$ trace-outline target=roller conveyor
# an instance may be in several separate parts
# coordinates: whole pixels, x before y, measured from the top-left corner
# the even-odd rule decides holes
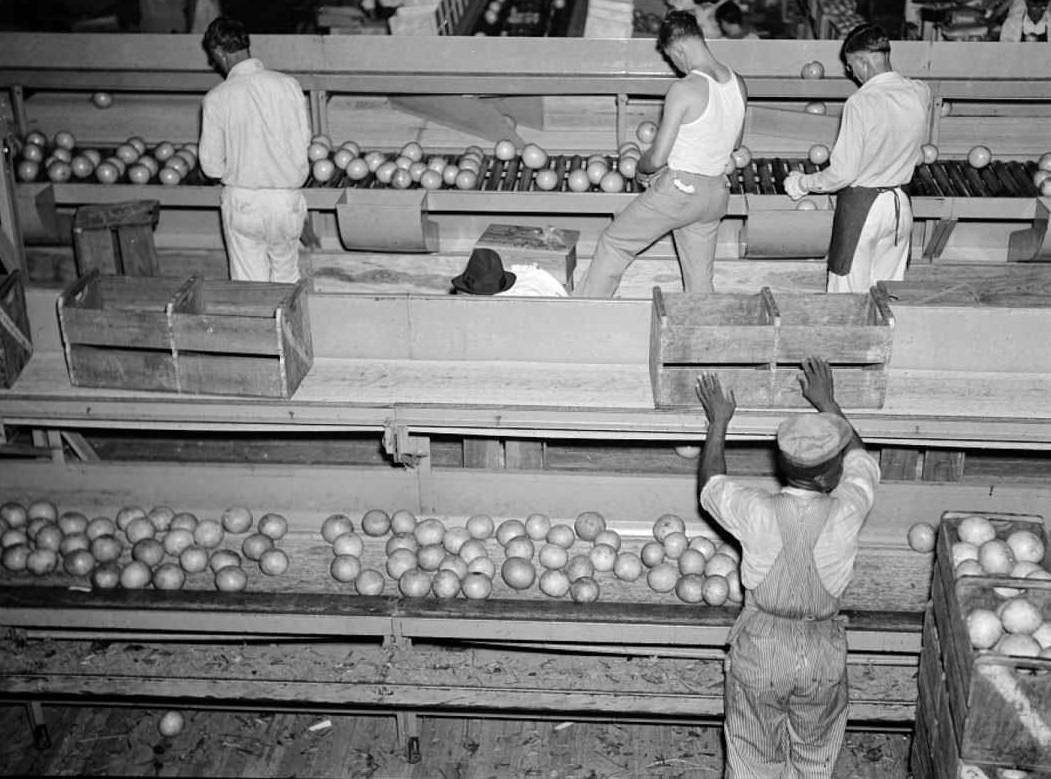
[[[940,160],[933,163],[917,165],[912,181],[904,188],[913,197],[956,198],[1032,198],[1041,195],[1032,180],[1038,168],[1037,161],[994,161],[979,170],[963,160]],[[814,173],[824,168],[805,158],[774,158],[753,158],[745,167],[734,170],[728,177],[731,193],[737,195],[784,195],[784,180],[790,172]],[[477,182],[472,189],[490,192],[541,192],[536,183],[537,170],[526,168],[518,156],[506,161],[486,154],[481,163]],[[558,184],[550,192],[584,191],[596,193],[604,191],[595,183],[585,190],[570,190],[569,173],[577,169],[586,169],[589,159],[602,158],[610,171],[618,170],[618,155],[551,154],[544,168],[556,171]],[[364,179],[353,180],[343,170],[337,170],[336,175],[328,182],[320,182],[310,175],[304,186],[311,188],[343,188],[374,189],[393,188],[392,184],[380,182],[372,171]],[[203,175],[199,168],[195,168],[175,186],[205,186],[219,183]],[[633,178],[624,177],[622,192],[636,193],[642,190]],[[93,175],[69,183],[100,184],[99,180]],[[49,180],[42,169],[35,181],[43,183]],[[155,175],[148,184],[163,186]],[[454,185],[443,184],[441,189],[457,189]],[[124,174],[117,183],[129,183]],[[413,182],[410,188],[419,188],[421,184]],[[449,161],[459,159],[453,155]]]

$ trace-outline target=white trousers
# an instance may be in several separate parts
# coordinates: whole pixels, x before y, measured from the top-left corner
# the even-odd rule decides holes
[[[243,280],[294,283],[299,280],[299,240],[305,221],[307,209],[305,199],[300,190],[270,189],[257,190],[234,187],[223,187],[221,209],[223,228],[232,279]]]
[[[895,193],[888,191],[878,195],[872,205],[859,237],[850,273],[844,276],[828,272],[827,293],[865,293],[879,280],[899,281],[903,279],[910,252],[910,242],[913,220],[910,201],[903,193],[899,192],[900,214],[897,221],[895,211]]]

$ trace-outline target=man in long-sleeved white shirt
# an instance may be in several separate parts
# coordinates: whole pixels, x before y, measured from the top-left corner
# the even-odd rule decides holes
[[[790,173],[785,182],[786,193],[796,201],[809,192],[837,192],[838,196],[828,260],[829,270],[827,291],[864,293],[879,280],[902,280],[908,259],[912,224],[911,203],[901,188],[911,180],[915,166],[922,158],[921,147],[927,138],[931,93],[927,85],[894,72],[890,63],[890,44],[885,32],[878,25],[866,24],[854,29],[843,42],[842,55],[848,72],[862,87],[846,101],[836,142],[827,169],[813,174]]]
[[[223,16],[210,23],[202,42],[213,65],[226,79],[207,93],[203,102],[199,158],[203,173],[224,183],[221,206],[223,228],[232,279],[281,282],[295,282],[299,280],[298,245],[306,215],[306,203],[300,188],[307,178],[310,131],[304,95],[298,82],[290,76],[268,69],[250,54],[248,33],[240,22]]]

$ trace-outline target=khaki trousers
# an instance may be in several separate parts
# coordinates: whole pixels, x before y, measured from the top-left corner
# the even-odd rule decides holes
[[[269,189],[256,190],[234,187],[223,187],[221,209],[224,236],[230,264],[231,279],[292,283],[299,281],[299,240],[305,222],[307,207],[301,190]]]
[[[650,186],[629,204],[600,235],[591,265],[574,292],[574,297],[611,298],[616,292],[624,272],[640,252],[667,233],[672,233],[686,292],[713,292],[713,270],[718,224],[727,211],[729,188],[725,176],[707,176],[668,169],[659,175]]]

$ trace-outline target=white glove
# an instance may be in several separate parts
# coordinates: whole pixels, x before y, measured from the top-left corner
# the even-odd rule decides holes
[[[793,171],[788,174],[784,181],[785,192],[793,201],[797,201],[804,197],[809,191],[802,182],[803,174],[797,171]]]

